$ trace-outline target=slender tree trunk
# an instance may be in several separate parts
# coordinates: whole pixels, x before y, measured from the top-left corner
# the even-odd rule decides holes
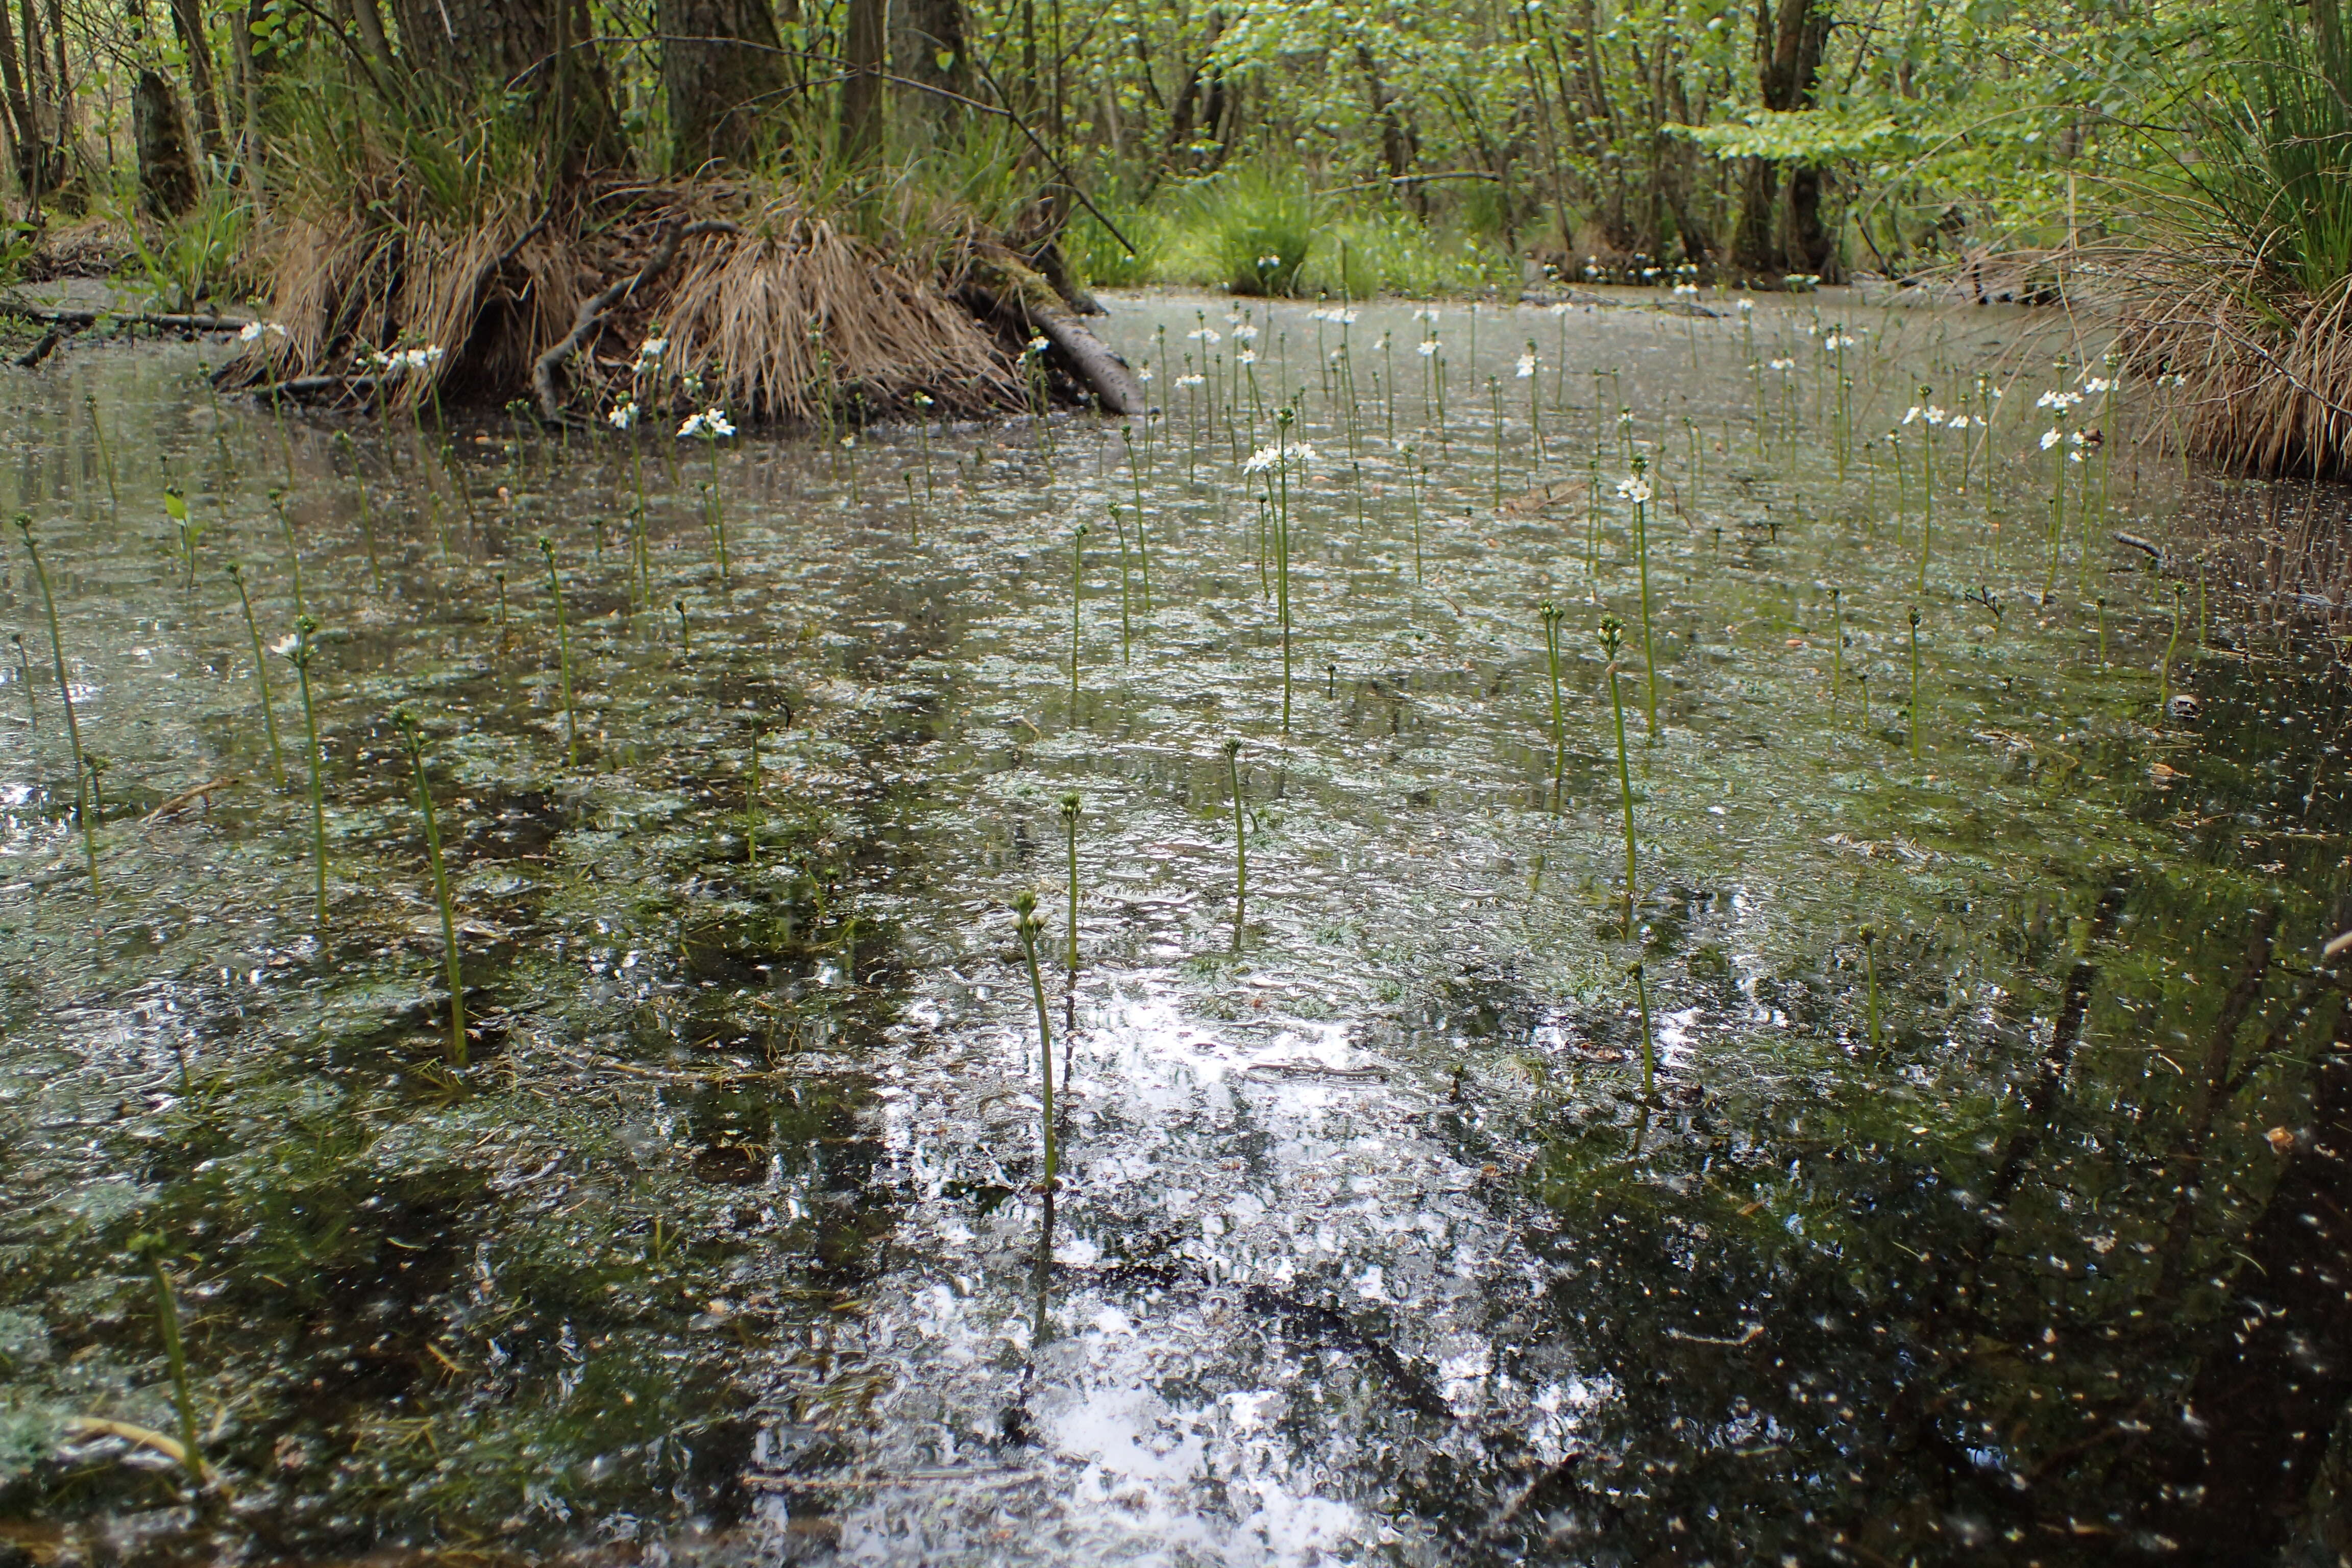
[[[786,86],[785,63],[769,0],[658,0],[661,75],[670,110],[673,168],[681,174],[717,160],[751,166],[769,151],[764,127]]]
[[[30,196],[37,185],[40,153],[43,144],[33,103],[26,90],[26,75],[15,31],[4,1],[0,0],[0,92],[5,92],[16,174],[21,188]]]
[[[1820,211],[1825,173],[1816,166],[1797,164],[1786,170],[1789,199],[1785,231],[1780,230],[1776,199],[1781,171],[1763,160],[1748,160],[1741,216],[1733,254],[1734,265],[1770,282],[1790,272],[1811,272],[1833,281],[1836,270],[1833,242],[1822,222]],[[1784,0],[1776,17],[1769,0],[1759,0],[1757,37],[1759,97],[1764,109],[1783,113],[1811,107],[1815,103],[1818,71],[1832,22],[1822,0]]]
[[[201,142],[205,153],[216,159],[226,157],[226,142],[213,59],[203,12],[203,0],[169,0],[174,30],[188,62],[189,88]]]
[[[892,14],[893,57],[898,76],[961,96],[971,96],[974,85],[962,0],[898,0]],[[935,94],[917,93],[910,100],[933,124],[959,123],[963,115],[960,106]]]
[[[887,60],[888,0],[847,0],[844,53],[847,75],[841,99],[840,151],[845,162],[864,162],[880,153],[884,138],[883,74]]]

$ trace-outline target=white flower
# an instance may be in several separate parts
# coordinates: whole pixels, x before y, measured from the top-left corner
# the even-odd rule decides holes
[[[1186,388],[1197,387],[1205,384],[1205,378],[1195,373],[1179,377],[1175,384],[1178,387]]]
[[[1783,358],[1777,358],[1769,362],[1769,367],[1776,371],[1786,372],[1793,369],[1796,362],[1792,359]]]
[[[1947,423],[1947,428],[1954,430],[1965,430],[1971,426],[1971,417],[1964,413],[1951,416]]]
[[[1207,344],[1215,344],[1221,341],[1220,334],[1214,330],[1204,326],[1187,334],[1189,340],[1201,341]]]
[[[916,405],[922,407],[929,407],[933,405],[935,400],[926,393],[919,391],[913,395],[912,400]]]
[[[1639,475],[1617,482],[1616,492],[1620,497],[1642,503],[1652,499],[1654,492],[1648,482]]]
[[[288,336],[288,330],[280,323],[275,321],[255,321],[247,322],[239,331],[240,340],[247,342],[256,342],[268,332],[282,337]]]
[[[657,362],[666,353],[668,344],[666,337],[653,336],[641,341],[637,357],[641,363]]]
[[[299,636],[289,635],[270,644],[270,651],[280,656],[290,656],[298,650],[302,644]]]
[[[1555,316],[1564,316],[1571,308],[1570,302],[1565,300],[1554,301],[1549,308],[1549,312]]]
[[[2119,384],[2119,380],[2104,377],[2092,377],[2084,383],[2084,392],[2088,395],[2095,395],[2104,394],[2116,388]]]
[[[1253,342],[1259,336],[1259,330],[1254,325],[1244,323],[1232,328],[1231,336],[1237,342]]]
[[[1435,356],[1439,348],[1439,342],[1435,337],[1423,339],[1417,345],[1417,353],[1425,358]]]
[[[723,408],[714,407],[700,413],[690,416],[682,423],[677,434],[680,438],[699,436],[714,439],[734,435],[735,429]]]
[[[1907,426],[1919,420],[1926,411],[1917,405],[1912,405],[1906,411],[1902,421],[1903,426]]]
[[[1154,379],[1154,371],[1147,364],[1138,370],[1136,374],[1137,379],[1139,383],[1149,383]]]
[[[1254,350],[1244,349],[1236,355],[1236,363],[1243,365],[1251,365],[1256,363],[1258,357]]]
[[[1516,362],[1516,374],[1517,379],[1531,379],[1536,375],[1538,362],[1535,353],[1530,352],[1521,353]]]
[[[1743,315],[1752,313],[1755,308],[1755,301],[1748,298],[1742,298],[1738,302],[1738,308]]]
[[[1832,331],[1822,341],[1824,352],[1832,352],[1848,347],[1855,346],[1857,340],[1849,335],[1844,335]]]
[[[2044,432],[2040,438],[2040,448],[2046,451],[2063,440],[2063,433],[2054,427]]]
[[[1925,415],[1927,422],[1932,426],[1941,425],[1945,423],[1948,416],[1946,411],[1931,404],[1926,408]]]
[[[1631,408],[1622,408],[1615,422],[1622,427],[1630,427],[1633,422],[1633,416]]]
[[[609,424],[617,430],[628,430],[635,425],[638,413],[638,408],[633,400],[614,406],[606,416]]]
[[[1699,291],[1698,287],[1692,283],[1680,283],[1674,286],[1673,293],[1678,296],[1696,296]]]
[[[1032,354],[1043,355],[1051,346],[1050,340],[1045,336],[1040,335],[1029,341],[1026,346],[1027,352]]]
[[[1433,323],[1439,319],[1440,312],[1435,306],[1416,308],[1412,314],[1412,319],[1415,321],[1424,321]]]
[[[2079,393],[2062,391],[2051,391],[2042,394],[2035,404],[2037,407],[2062,410],[2070,408],[2082,401],[2084,397]]]
[[[1269,446],[1257,449],[1243,465],[1244,474],[1255,474],[1277,467],[1302,469],[1318,459],[1318,455],[1312,446],[1304,442],[1293,442],[1276,446]]]

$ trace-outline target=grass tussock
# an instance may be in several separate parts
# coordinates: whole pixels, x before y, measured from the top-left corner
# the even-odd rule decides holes
[[[647,322],[659,321],[670,342],[664,386],[692,374],[719,402],[766,419],[811,424],[841,410],[863,416],[910,407],[918,393],[955,412],[974,413],[1019,407],[1024,395],[1012,361],[993,334],[948,295],[936,270],[901,269],[866,240],[845,233],[832,222],[783,206],[772,206],[744,235],[705,237],[634,312]]]
[[[720,405],[740,418],[799,424],[907,410],[920,392],[949,412],[1018,409],[1024,399],[1011,352],[957,302],[938,246],[907,264],[773,189],[709,184],[614,186],[562,213],[537,216],[522,197],[454,223],[403,216],[384,201],[283,220],[268,261],[270,319],[285,329],[247,344],[226,380],[247,388],[318,377],[383,377],[369,391],[401,407],[439,397],[499,402],[524,395],[540,355],[565,338],[593,292],[644,268],[673,225],[724,217],[743,230],[691,238],[670,268],[617,305],[566,367],[574,406],[585,413],[633,400],[648,413]],[[379,356],[436,347],[444,352],[431,363],[383,372]],[[638,346],[656,336],[669,345],[656,362],[639,363]]]
[[[2352,304],[2352,46],[2345,37],[2341,0],[2259,0],[2242,20],[2225,66],[2181,95],[2187,120],[2176,183],[2152,194],[2150,228],[2118,267],[2126,291],[2121,341],[2127,365],[2140,376],[2181,376],[2184,439],[2190,450],[2229,469],[2336,478],[2352,470],[2352,337],[2346,331]]]

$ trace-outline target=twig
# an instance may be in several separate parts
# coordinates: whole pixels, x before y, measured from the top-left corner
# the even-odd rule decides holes
[[[540,357],[533,366],[532,379],[544,419],[552,425],[563,422],[562,392],[557,379],[559,370],[579,350],[614,306],[656,280],[673,265],[685,240],[710,234],[740,235],[741,227],[729,220],[705,218],[668,231],[645,265],[631,276],[610,286],[583,304],[568,334]]]

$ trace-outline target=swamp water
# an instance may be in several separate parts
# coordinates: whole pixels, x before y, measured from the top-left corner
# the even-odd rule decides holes
[[[2238,636],[2226,584],[2106,541],[2118,527],[2162,545],[2179,487],[2158,445],[2072,443],[2104,411],[2032,406],[2084,374],[1995,313],[1944,316],[1822,295],[1705,320],[1635,309],[1360,309],[1131,300],[1111,323],[1170,416],[733,443],[477,426],[293,421],[207,397],[195,349],[93,349],[6,383],[9,475],[47,572],[82,749],[104,761],[86,845],[39,580],[10,529],[0,740],[0,1563],[839,1561],[955,1563],[2331,1562],[2344,1542],[2329,1437],[2351,1385],[2347,1179],[2324,1140],[2352,1119],[2321,946],[2346,914],[2345,693],[2321,648]],[[464,961],[466,1060],[452,1059],[442,922],[400,710],[414,715]],[[1008,900],[1037,895],[1039,986],[1053,1033],[1059,1190],[1044,1194],[1038,1005]],[[320,930],[303,674],[315,702],[328,889]],[[2161,393],[2134,394],[2104,427],[2163,434]],[[1598,625],[1619,622],[1623,770]],[[1990,426],[1899,422],[1937,400]],[[308,671],[275,650],[314,617]],[[1248,856],[1237,911],[1234,782]]]

